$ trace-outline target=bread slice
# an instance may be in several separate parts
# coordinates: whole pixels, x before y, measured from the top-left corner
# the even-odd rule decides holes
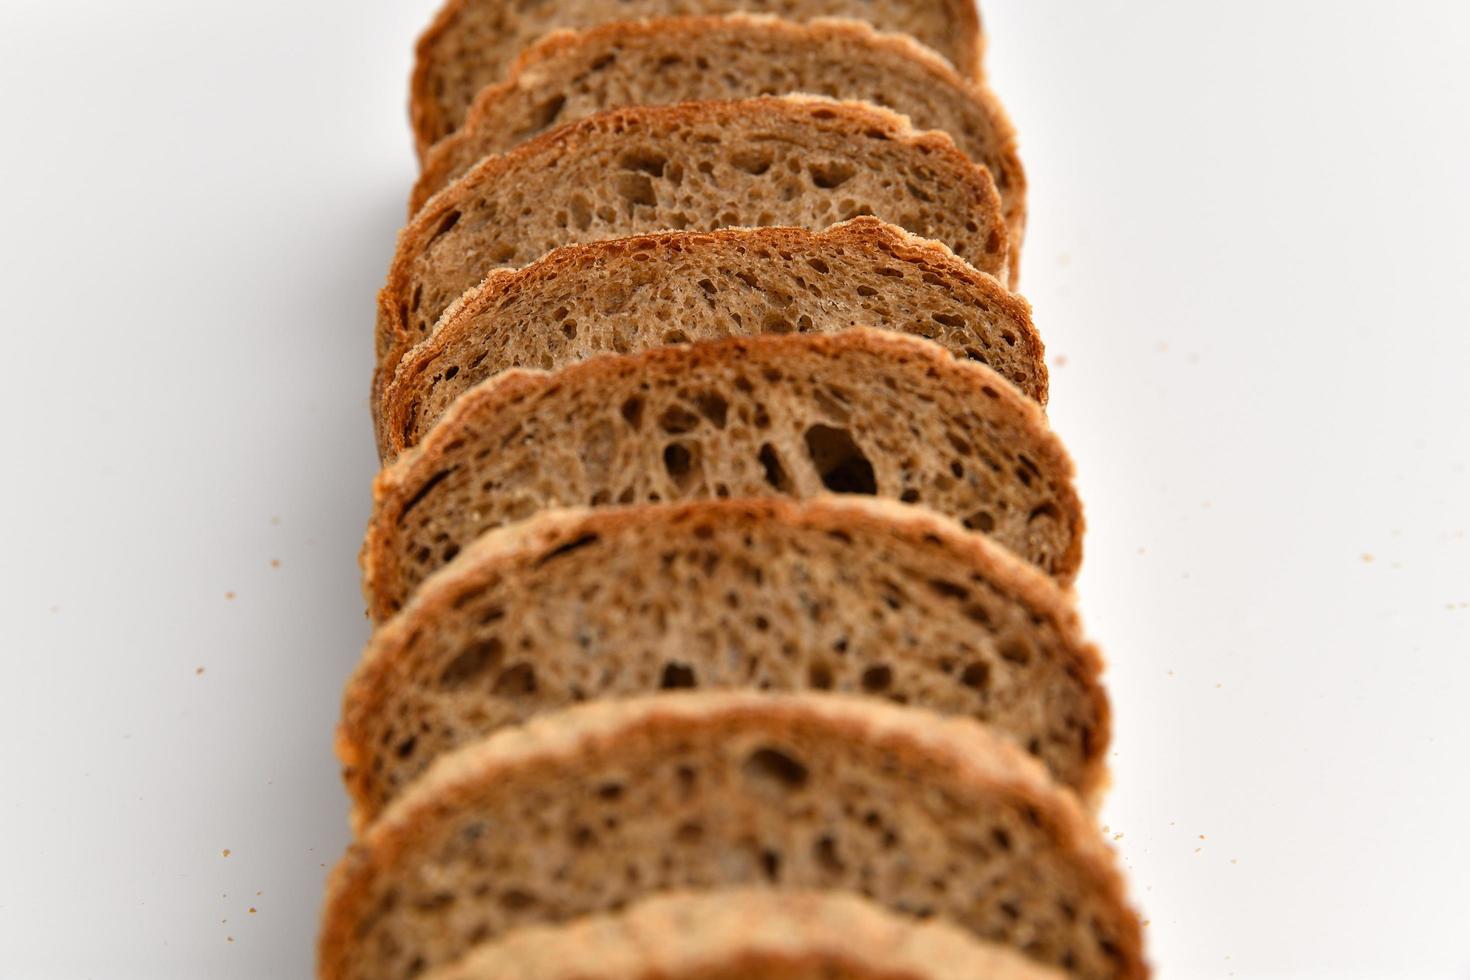
[[[379,356],[425,337],[450,303],[496,268],[524,266],[557,246],[667,230],[706,230],[734,226],[789,225],[817,230],[861,214],[873,214],[918,235],[942,241],[975,267],[995,275],[1006,268],[1006,232],[994,183],[986,169],[970,162],[942,132],[917,133],[899,115],[863,104],[792,96],[615,109],[553,130],[505,154],[487,158],[433,199],[403,232],[379,304]],[[394,365],[381,365],[385,381]]]
[[[1040,766],[975,722],[845,696],[698,692],[583,705],[512,728],[443,758],[354,845],[332,875],[319,951],[321,980],[409,980],[519,926],[554,923],[614,910],[650,896],[677,890],[763,885],[783,890],[833,889],[861,893],[891,911],[920,919],[939,918],[1082,979],[1145,977],[1137,916],[1127,905],[1111,853],[1073,796],[1050,782]]]
[[[978,719],[1038,757],[1059,781],[1091,800],[1102,784],[1110,727],[1108,699],[1100,681],[1101,657],[1083,638],[1070,598],[1048,578],[995,544],[921,508],[866,498],[830,497],[802,503],[775,499],[551,511],[483,536],[417,590],[404,611],[376,632],[346,692],[338,747],[359,830],[438,756],[504,726],[579,702],[683,688],[825,690],[868,695]]]
[[[624,912],[586,917],[561,926],[532,926],[515,930],[502,939],[482,945],[453,966],[434,972],[428,980],[748,980],[1045,980],[1062,980],[1063,974],[1026,959],[1007,947],[981,941],[946,922],[915,922],[851,894],[824,891],[784,892],[761,888],[735,888],[706,893],[678,892],[647,899]]]
[[[977,272],[938,243],[919,239],[873,218],[861,217],[817,233],[795,228],[726,229],[708,233],[672,232],[560,248],[522,270],[497,270],[453,305],[430,337],[402,357],[377,406],[381,454],[389,458],[416,442],[463,391],[513,366],[551,370],[599,353],[631,353],[662,345],[768,333],[828,333],[860,324],[916,335],[938,342],[956,355],[989,365],[1041,405],[1047,401],[1047,376],[1042,345],[1025,303],[987,275]]]
[[[506,80],[480,91],[462,128],[431,148],[411,199],[411,212],[486,155],[503,152],[546,130],[617,106],[742,98],[785,93],[808,93],[873,103],[907,116],[917,128],[944,130],[970,158],[990,169],[1004,206],[1013,261],[1019,254],[1025,216],[1025,177],[1016,149],[1015,131],[998,100],[984,83],[963,79],[948,62],[907,35],[878,33],[860,20],[824,20],[801,23],[766,16],[739,14],[612,22],[581,31],[557,31],[520,54]]]
[[[410,112],[420,158],[434,144],[460,127],[473,100],[484,87],[502,81],[518,53],[546,34],[561,28],[584,28],[603,23],[696,14],[715,15],[744,11],[774,15],[799,22],[824,17],[847,17],[868,21],[881,30],[911,35],[949,60],[967,78],[980,78],[981,29],[973,0],[685,0],[548,0],[535,4],[519,4],[503,0],[449,0],[419,41],[411,85]],[[720,71],[724,66],[711,62],[705,70]]]
[[[859,328],[830,335],[767,335],[590,359],[551,373],[514,369],[465,393],[417,447],[382,472],[375,482],[375,509],[363,550],[364,588],[375,621],[396,613],[416,586],[484,532],[549,508],[733,497],[810,497],[826,492],[867,494],[923,504],[981,531],[1066,583],[1080,563],[1082,516],[1069,459],[1036,406],[984,365],[958,360],[930,341]]]

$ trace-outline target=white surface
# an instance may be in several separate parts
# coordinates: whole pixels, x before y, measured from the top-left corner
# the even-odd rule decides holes
[[[1091,632],[1107,647],[1119,724],[1109,822],[1148,918],[1152,955],[1167,976],[1470,977],[1470,764],[1470,378],[1469,6],[1459,2],[993,0],[986,8],[994,81],[1019,123],[1034,196],[1023,283],[1054,361],[1053,420],[1075,453],[1091,523],[1081,594]],[[373,303],[413,170],[402,109],[411,38],[431,13],[428,3],[4,2],[0,6],[0,260],[9,355],[0,396],[12,449],[0,487],[5,666],[0,696],[0,975],[21,978],[258,978],[308,975],[322,876],[345,843],[344,802],[329,748],[339,689],[365,635],[353,564],[374,465],[365,406]]]

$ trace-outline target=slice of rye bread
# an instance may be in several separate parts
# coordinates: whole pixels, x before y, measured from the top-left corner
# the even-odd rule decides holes
[[[756,977],[766,980],[1062,980],[1063,974],[1027,959],[1007,947],[982,941],[946,922],[916,922],[852,894],[827,891],[779,891],[763,888],[736,888],[707,892],[678,892],[647,899],[622,912],[585,917],[560,926],[527,926],[477,948],[453,966],[434,972],[427,980],[745,980]]]
[[[381,452],[386,459],[415,444],[461,393],[501,371],[518,366],[551,370],[602,352],[632,353],[663,345],[771,333],[828,333],[854,326],[869,326],[921,336],[936,341],[956,355],[987,364],[1043,406],[1048,396],[1044,349],[1026,302],[940,245],[865,216],[816,233],[796,228],[726,229],[708,233],[672,232],[560,248],[522,270],[499,270],[453,305],[430,337],[398,359],[395,375],[376,405]]]
[[[830,335],[770,335],[596,357],[550,373],[515,368],[465,393],[419,445],[381,472],[374,484],[375,507],[363,549],[364,589],[371,617],[378,622],[398,611],[416,586],[486,531],[553,507],[592,506],[732,497],[812,497],[826,492],[867,494],[916,503],[965,522],[1068,585],[1080,563],[1083,520],[1069,458],[1038,407],[984,365],[955,359],[934,343],[901,335],[859,328]]]
[[[579,702],[683,688],[825,690],[867,695],[977,719],[1044,762],[1057,780],[1092,802],[1104,781],[1111,718],[1097,650],[1084,640],[1070,597],[1049,578],[988,540],[922,508],[866,498],[828,497],[805,502],[771,499],[550,511],[483,536],[417,590],[405,609],[375,634],[346,692],[337,746],[360,830],[439,756],[502,727]]]
[[[1112,853],[1073,795],[1050,781],[1042,767],[976,722],[844,695],[696,692],[584,704],[504,731],[442,758],[353,845],[330,879],[318,961],[321,980],[405,980],[460,958],[474,946],[520,927],[611,911],[662,892],[756,885],[795,890],[827,889],[857,892],[901,915],[944,920],[1083,979],[1144,977],[1139,919],[1127,903]]]
[[[968,160],[944,133],[914,131],[903,117],[877,107],[813,97],[784,96],[734,101],[620,108],[560,127],[504,154],[488,157],[430,201],[403,232],[379,301],[378,356],[425,338],[451,303],[497,268],[524,266],[559,246],[658,231],[784,225],[820,230],[842,220],[870,213],[920,236],[941,241],[982,271],[997,275],[1005,270],[1007,234],[990,172]],[[384,383],[391,375],[392,363],[379,365]]]
[[[410,94],[410,113],[420,159],[433,144],[459,129],[474,99],[483,88],[502,81],[519,53],[544,35],[560,28],[580,29],[608,22],[691,15],[714,15],[743,12],[773,15],[796,21],[835,17],[861,19],[883,31],[908,34],[949,60],[965,78],[980,78],[981,42],[979,19],[973,0],[687,0],[553,0],[531,5],[510,3],[506,0],[449,0],[419,40]],[[719,71],[723,66],[711,62],[706,70]]]
[[[583,31],[558,31],[521,53],[506,80],[481,91],[461,129],[432,148],[411,198],[410,213],[486,155],[500,153],[553,127],[617,106],[756,97],[769,94],[806,93],[873,103],[907,116],[916,128],[944,130],[972,160],[988,166],[1003,202],[1013,259],[1018,255],[1025,222],[1025,176],[1017,153],[1015,129],[988,85],[962,78],[945,60],[907,35],[878,33],[860,20],[823,20],[801,23],[766,16],[740,14],[608,23]]]

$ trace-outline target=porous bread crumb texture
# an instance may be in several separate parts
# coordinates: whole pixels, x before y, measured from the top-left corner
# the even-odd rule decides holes
[[[855,895],[825,891],[779,891],[761,888],[731,888],[704,893],[675,892],[638,902],[625,911],[584,917],[562,925],[522,927],[496,941],[480,945],[453,966],[434,972],[429,980],[723,980],[838,980],[1060,980],[1061,974],[1026,959],[1007,947],[981,941],[945,922],[914,922]]]
[[[954,359],[937,344],[860,328],[829,335],[762,336],[595,358],[550,373],[510,371],[464,395],[421,444],[378,475],[374,511],[363,553],[364,583],[370,614],[378,622],[397,611],[416,586],[485,532],[548,508],[772,496],[807,498],[824,493],[860,494],[922,504],[984,534],[1067,584],[1080,564],[1082,517],[1069,459],[1038,408],[987,367]]]
[[[379,304],[379,356],[427,336],[450,303],[496,268],[524,266],[559,246],[659,231],[786,225],[818,230],[859,215],[874,215],[923,237],[939,240],[982,271],[997,275],[1005,269],[1007,235],[993,181],[987,170],[970,162],[944,134],[913,132],[901,117],[874,107],[814,98],[784,97],[614,109],[557,129],[502,155],[489,157],[431,201],[402,234]]]
[[[431,336],[403,357],[379,405],[385,459],[415,444],[461,393],[499,372],[518,366],[549,370],[604,352],[631,353],[663,345],[760,334],[827,333],[859,325],[907,333],[937,342],[957,356],[988,365],[1042,405],[1047,399],[1047,374],[1042,345],[1025,302],[936,243],[920,239],[866,216],[819,233],[793,228],[728,229],[709,233],[669,233],[565,247],[524,269],[499,271],[450,309]]]
[[[584,28],[613,21],[629,21],[660,17],[727,14],[744,11],[802,21],[825,17],[852,18],[869,22],[880,30],[911,35],[949,60],[965,77],[979,78],[981,44],[978,14],[972,0],[697,0],[548,0],[537,4],[509,3],[504,0],[449,0],[419,42],[411,91],[411,113],[419,154],[460,127],[474,98],[485,87],[503,80],[518,53],[556,28]]]
[[[947,722],[916,709],[884,709],[828,695],[814,699],[704,695],[582,706],[448,757],[354,847],[334,877],[321,949],[322,980],[409,980],[517,927],[613,910],[657,893],[747,885],[851,891],[913,919],[939,918],[1082,979],[1144,977],[1137,919],[1125,902],[1111,856],[1073,800],[972,723]],[[583,712],[615,720],[583,731],[575,716]]]
[[[1058,780],[1089,797],[1099,786],[1110,732],[1099,654],[1083,640],[1071,604],[1051,580],[978,536],[912,507],[830,497],[803,504],[780,500],[711,502],[546,514],[480,540],[445,571],[425,582],[403,613],[376,634],[346,693],[339,747],[361,827],[440,755],[502,727],[582,701],[684,689],[813,690],[867,695],[984,721],[1047,765]]]
[[[583,32],[558,32],[523,52],[506,80],[480,92],[462,128],[432,148],[411,198],[410,213],[488,154],[502,152],[549,129],[618,106],[803,93],[874,103],[907,116],[918,129],[944,130],[972,160],[989,168],[1005,207],[1013,263],[1018,254],[1024,227],[1025,178],[1016,150],[1015,131],[997,99],[983,84],[962,79],[947,62],[906,35],[882,35],[860,21],[822,21],[806,24],[741,14],[724,17],[695,17],[607,23]]]

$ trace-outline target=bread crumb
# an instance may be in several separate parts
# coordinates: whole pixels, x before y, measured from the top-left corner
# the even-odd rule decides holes
[[[272,558],[270,562],[270,568],[277,569],[281,567],[281,563],[279,559]]]
[[[1364,552],[1361,556],[1361,561],[1366,564],[1370,564],[1374,562],[1375,559],[1373,554]]]
[[[249,914],[253,915],[257,913],[257,907],[252,906],[247,909]]]
[[[232,591],[227,591],[225,594],[225,598],[227,601],[236,599],[236,593]]]
[[[1169,349],[1168,343],[1161,341],[1156,346],[1156,351],[1159,353],[1168,353]]]
[[[1053,363],[1056,368],[1060,368],[1067,365],[1069,358],[1063,354],[1058,354],[1053,358]]]
[[[229,943],[233,943],[234,941],[234,937],[232,936],[227,936],[227,942]]]
[[[227,858],[232,854],[231,849],[226,848],[222,850],[222,857]]]
[[[1200,834],[1199,836],[1198,834],[1198,839],[1202,840],[1206,840],[1206,835]]]
[[[202,666],[196,668],[195,673],[196,676],[202,676],[205,672],[205,668]]]
[[[273,515],[270,519],[270,523],[277,526],[281,524],[281,519],[278,515]]]

